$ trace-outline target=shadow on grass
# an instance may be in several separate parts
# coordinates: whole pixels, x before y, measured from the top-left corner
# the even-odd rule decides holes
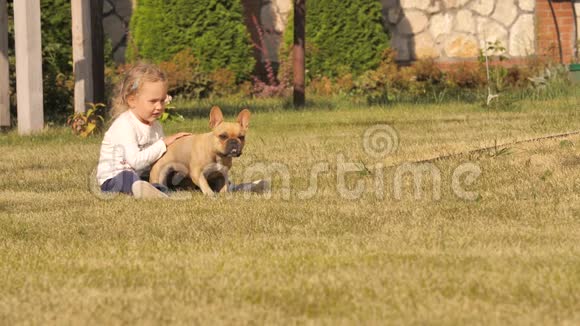
[[[189,101],[177,102],[175,106],[179,113],[185,118],[207,118],[212,107],[216,105],[220,107],[225,116],[236,116],[242,109],[247,108],[253,113],[262,112],[299,111],[325,110],[325,111],[338,109],[342,107],[353,107],[352,102],[338,100],[331,98],[314,98],[306,101],[306,105],[302,107],[295,107],[290,99],[260,99],[250,100],[220,99]]]

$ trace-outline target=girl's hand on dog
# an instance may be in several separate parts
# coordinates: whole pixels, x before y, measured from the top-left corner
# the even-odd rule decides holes
[[[163,140],[166,146],[168,146],[170,145],[178,139],[187,136],[192,135],[192,133],[184,132],[180,132],[165,138]]]

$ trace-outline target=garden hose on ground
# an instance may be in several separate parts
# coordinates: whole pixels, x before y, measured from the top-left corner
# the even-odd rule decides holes
[[[467,155],[477,153],[488,151],[493,149],[504,148],[510,146],[519,144],[545,140],[549,139],[560,138],[576,135],[580,134],[580,130],[563,133],[548,135],[536,138],[528,139],[502,144],[496,144],[492,146],[485,147],[463,152],[456,153],[438,156],[437,157],[421,160],[409,162],[413,164],[425,163],[429,163],[450,158]],[[396,167],[396,165],[392,165],[394,166],[389,167]]]

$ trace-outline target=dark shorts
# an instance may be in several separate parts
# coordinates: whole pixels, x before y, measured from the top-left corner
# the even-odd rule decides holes
[[[101,186],[101,191],[106,192],[111,192],[122,193],[132,195],[132,186],[134,182],[141,180],[148,181],[142,178],[135,172],[131,170],[124,170],[118,174],[114,177],[106,180]],[[151,184],[156,188],[167,194],[168,188],[160,184]]]

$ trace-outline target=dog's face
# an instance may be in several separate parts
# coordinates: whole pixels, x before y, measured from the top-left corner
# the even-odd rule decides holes
[[[248,109],[243,109],[239,114],[235,123],[223,121],[223,115],[220,108],[216,106],[211,108],[210,116],[210,120],[209,124],[214,136],[214,149],[218,155],[225,157],[239,157],[242,153],[245,142],[245,136],[249,126],[250,112]]]

